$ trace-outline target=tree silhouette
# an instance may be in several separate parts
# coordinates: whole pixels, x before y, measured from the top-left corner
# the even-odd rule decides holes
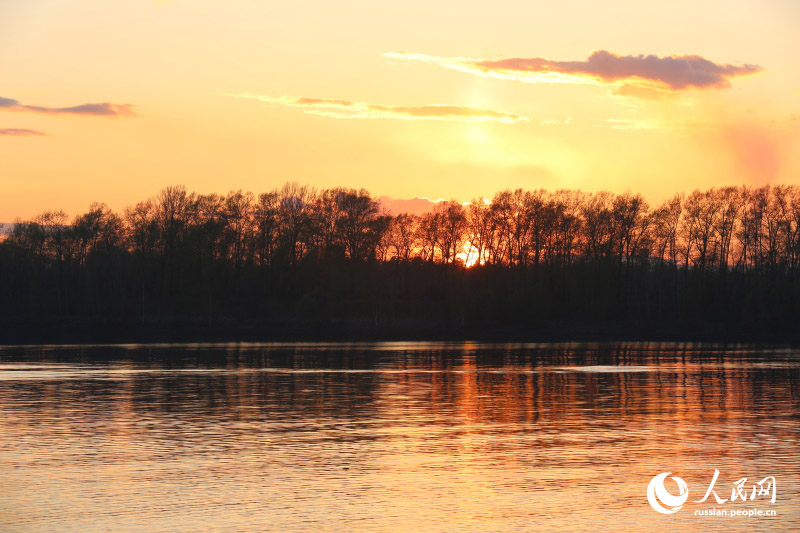
[[[4,324],[146,324],[209,323],[288,324],[329,327],[341,320],[400,328],[416,325],[436,331],[532,327],[547,321],[614,321],[627,324],[677,324],[684,328],[713,323],[740,331],[794,331],[800,305],[800,190],[797,186],[724,187],[675,196],[652,209],[640,194],[585,193],[571,190],[500,191],[489,201],[478,198],[466,204],[443,200],[425,214],[387,214],[366,190],[334,188],[319,191],[292,182],[278,189],[257,195],[239,190],[222,195],[189,193],[184,186],[171,186],[117,214],[99,202],[70,221],[63,211],[47,211],[31,220],[17,220],[0,244],[0,313]]]

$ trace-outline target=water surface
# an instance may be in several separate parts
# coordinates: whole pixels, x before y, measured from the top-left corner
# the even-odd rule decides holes
[[[380,344],[277,344],[0,347],[0,531],[297,531],[338,530],[385,531],[449,531],[689,529],[800,529],[800,351],[789,348],[678,344],[563,344],[386,343]],[[689,489],[689,501],[675,514],[657,514],[646,501],[648,481],[663,471],[684,479]],[[746,488],[769,475],[776,478],[776,504],[763,497],[743,502],[700,502],[717,468],[720,472],[714,491],[728,499],[735,481],[747,477]],[[775,517],[698,517],[694,511],[772,510]],[[665,487],[677,496],[677,484]]]

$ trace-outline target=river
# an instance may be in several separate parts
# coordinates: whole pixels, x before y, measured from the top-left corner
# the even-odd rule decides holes
[[[800,350],[787,347],[661,343],[546,344],[412,343],[313,343],[63,346],[9,346],[0,348],[0,531],[454,531],[800,529]],[[660,473],[668,473],[654,507],[648,500],[648,485]],[[717,477],[708,498],[701,502],[717,470]]]

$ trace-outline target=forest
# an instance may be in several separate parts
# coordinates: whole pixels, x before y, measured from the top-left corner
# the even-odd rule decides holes
[[[0,241],[0,333],[9,338],[15,331],[44,332],[71,327],[97,332],[187,329],[201,333],[246,331],[253,338],[459,337],[544,338],[561,335],[681,338],[725,336],[778,340],[797,337],[800,297],[800,188],[791,185],[722,187],[675,196],[653,207],[638,193],[508,190],[469,202],[440,201],[426,214],[390,214],[368,191],[339,188],[320,190],[289,183],[263,195],[233,190],[226,195],[194,193],[173,185],[117,214],[99,202],[70,220],[63,211],[48,211],[30,220],[17,220]]]

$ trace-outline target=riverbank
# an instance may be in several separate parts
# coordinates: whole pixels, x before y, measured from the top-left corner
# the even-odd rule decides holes
[[[323,323],[290,319],[273,322],[237,322],[233,320],[206,322],[176,320],[142,323],[124,323],[104,321],[54,321],[36,324],[0,324],[0,345],[41,344],[81,344],[183,342],[358,341],[450,341],[527,342],[648,341],[800,343],[800,331],[796,328],[760,327],[745,324],[645,322],[599,321],[542,321],[528,326],[503,328],[438,324],[422,321],[383,322],[366,319],[344,319]]]

